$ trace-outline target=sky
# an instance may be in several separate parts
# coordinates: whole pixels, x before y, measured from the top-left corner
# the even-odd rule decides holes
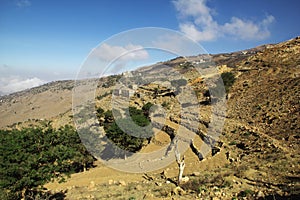
[[[184,34],[201,45],[210,54],[236,51],[254,47],[262,44],[282,42],[300,35],[299,17],[300,0],[254,0],[250,1],[230,0],[110,0],[0,0],[0,95],[6,94],[43,84],[47,82],[56,80],[75,79],[78,72],[88,56],[97,46],[113,36],[122,32],[137,28],[150,27],[157,27],[170,29]],[[151,54],[145,49],[132,57],[140,59],[152,55],[152,59],[146,62],[168,60],[173,55],[159,54]],[[121,46],[104,45],[106,52],[117,53],[125,52],[140,45],[130,42]]]

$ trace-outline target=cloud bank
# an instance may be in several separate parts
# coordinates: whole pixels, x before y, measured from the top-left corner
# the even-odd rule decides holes
[[[121,60],[121,61],[136,60],[143,60],[148,58],[149,56],[148,52],[142,47],[143,46],[137,45],[129,44],[125,46],[113,46],[105,43],[95,49],[92,53],[92,55],[97,57],[101,60],[106,61],[112,61],[112,60],[117,58]]]
[[[256,22],[249,20],[242,19],[233,16],[229,22],[223,24],[219,24],[213,17],[213,10],[207,6],[207,0],[174,0],[173,3],[179,15],[180,21],[179,27],[180,31],[184,33],[193,39],[199,42],[202,41],[210,41],[215,40],[221,37],[230,37],[238,39],[247,40],[261,40],[269,37],[270,35],[269,26],[274,22],[275,18],[271,15],[266,16],[262,21]]]
[[[30,78],[23,78],[19,76],[11,76],[7,77],[0,77],[0,95],[4,95],[20,91],[34,87],[47,83],[45,81],[40,79],[36,77]]]

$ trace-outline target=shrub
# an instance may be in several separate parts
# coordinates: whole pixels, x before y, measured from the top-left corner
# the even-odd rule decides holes
[[[241,191],[238,195],[238,197],[243,197],[252,196],[254,192],[252,190],[248,189]]]
[[[235,77],[233,73],[231,72],[225,72],[221,74],[221,77],[223,81],[226,92],[227,94],[229,91],[229,90],[234,83],[235,81]]]
[[[98,118],[103,117],[104,117],[104,115],[105,111],[101,108],[99,108],[101,107],[97,108],[96,112],[97,110],[97,116]]]
[[[107,92],[103,94],[96,97],[97,100],[100,100],[110,95],[111,93],[112,95],[112,91],[108,92]]]
[[[167,108],[169,107],[170,103],[169,103],[165,101],[162,103],[162,107]]]
[[[145,116],[149,116],[150,112],[150,110],[153,105],[153,104],[149,102],[145,104],[142,108],[143,111]]]

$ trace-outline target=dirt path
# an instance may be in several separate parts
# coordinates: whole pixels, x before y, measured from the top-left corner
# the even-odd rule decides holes
[[[138,181],[142,180],[142,174],[134,174],[118,171],[108,167],[104,165],[98,161],[96,161],[95,165],[97,166],[85,172],[83,172],[74,174],[63,183],[58,183],[57,181],[49,183],[46,184],[45,187],[50,190],[64,190],[75,186],[76,187],[83,187],[88,186],[93,182],[98,184],[102,184],[107,183],[111,180],[116,181],[122,181],[131,182]]]

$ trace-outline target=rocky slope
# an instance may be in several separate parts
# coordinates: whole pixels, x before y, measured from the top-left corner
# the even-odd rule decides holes
[[[53,182],[45,186],[52,191],[65,191],[67,199],[195,199],[294,199],[299,198],[300,190],[299,164],[300,160],[299,151],[300,117],[300,37],[285,42],[273,45],[267,45],[244,51],[225,54],[212,55],[213,60],[218,67],[220,73],[229,72],[234,75],[235,81],[227,96],[227,114],[224,129],[215,146],[215,152],[210,154],[204,160],[200,160],[190,148],[186,153],[186,166],[184,175],[189,177],[189,181],[177,188],[175,183],[177,178],[178,168],[175,162],[166,168],[146,174],[131,174],[119,172],[108,168],[99,163],[97,167],[86,172],[73,175],[66,183],[60,184]],[[164,121],[159,117],[155,119],[165,127],[141,151],[150,152],[169,144],[171,140],[170,132],[176,133],[180,124],[195,133],[195,146],[200,147],[206,137],[201,134],[206,132],[211,119],[211,108],[213,103],[204,80],[182,57],[131,72],[136,77],[143,73],[150,77],[159,77],[165,73],[170,75],[170,69],[174,70],[174,80],[180,77],[176,71],[188,81],[188,85],[194,89],[200,106],[196,112],[199,116],[191,115],[194,111],[184,117],[180,114],[180,103],[175,89],[170,91],[170,85],[162,80],[136,88],[134,94],[130,99],[129,104],[140,108],[147,102],[159,105],[165,109]],[[71,81],[64,81],[49,84],[30,90],[2,97],[0,105],[0,128],[28,126],[50,121],[54,126],[58,127],[64,124],[72,124],[71,102],[73,85]],[[120,76],[101,78],[96,94],[96,107],[100,107],[106,110],[110,110],[112,97],[120,92],[116,93],[115,87],[116,80],[125,80]],[[200,125],[192,128],[187,122],[199,118]],[[182,93],[183,100],[188,98],[188,94]]]

